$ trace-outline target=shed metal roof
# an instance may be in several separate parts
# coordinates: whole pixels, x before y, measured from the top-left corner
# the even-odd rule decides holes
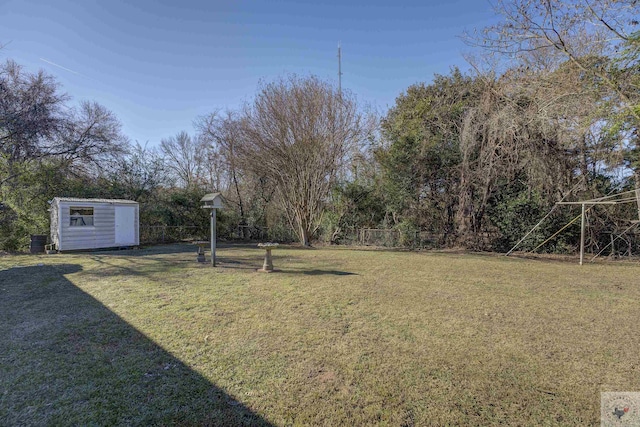
[[[65,202],[90,203],[107,203],[130,204],[139,204],[138,202],[130,200],[118,199],[110,199],[88,198],[84,198],[62,197],[57,197],[53,199],[54,201]]]

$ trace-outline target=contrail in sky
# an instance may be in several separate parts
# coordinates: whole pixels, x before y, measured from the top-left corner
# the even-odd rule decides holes
[[[43,58],[39,58],[40,60],[49,64],[67,71],[72,73],[74,74],[81,75],[81,74],[75,71],[57,64],[48,60]]]

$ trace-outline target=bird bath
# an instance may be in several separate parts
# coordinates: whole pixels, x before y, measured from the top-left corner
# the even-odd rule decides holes
[[[271,251],[280,245],[277,243],[260,243],[256,246],[265,249],[266,253],[265,252],[265,257],[262,269],[259,269],[260,272],[265,272],[269,273],[274,271],[272,259]]]

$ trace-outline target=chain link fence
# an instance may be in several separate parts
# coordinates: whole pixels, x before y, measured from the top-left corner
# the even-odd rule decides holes
[[[157,226],[140,226],[140,244],[158,244],[200,240],[208,241],[210,238],[210,228],[199,226],[167,226],[161,225]],[[286,243],[293,242],[297,240],[293,232],[287,229],[279,227],[272,228],[252,226],[239,226],[230,230],[218,230],[217,238],[224,240],[263,241],[268,241]]]
[[[140,244],[150,244],[173,243],[183,241],[205,240],[209,240],[210,229],[199,226],[140,226]]]
[[[338,244],[349,246],[369,246],[395,248],[431,248],[438,247],[442,236],[437,234],[421,231],[404,231],[389,229],[381,229],[364,228],[347,230],[342,233]],[[140,226],[140,244],[157,244],[210,239],[210,227],[196,226]],[[278,227],[238,226],[229,230],[219,230],[218,238],[222,240],[258,241],[268,241],[286,243],[296,242],[298,240],[293,231],[286,227]]]
[[[395,248],[431,248],[439,246],[442,236],[436,234],[423,231],[404,231],[389,229],[360,228],[343,231],[337,244],[351,246],[371,246]]]

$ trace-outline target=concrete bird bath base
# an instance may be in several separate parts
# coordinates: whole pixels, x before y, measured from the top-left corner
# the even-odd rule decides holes
[[[265,257],[262,269],[259,269],[256,271],[270,273],[274,271],[272,259],[271,251],[280,245],[277,243],[260,243],[256,246],[265,249],[266,253],[265,252]]]
[[[205,257],[205,248],[211,243],[208,241],[194,241],[193,244],[198,246],[197,257],[197,262],[202,263],[206,262]]]

